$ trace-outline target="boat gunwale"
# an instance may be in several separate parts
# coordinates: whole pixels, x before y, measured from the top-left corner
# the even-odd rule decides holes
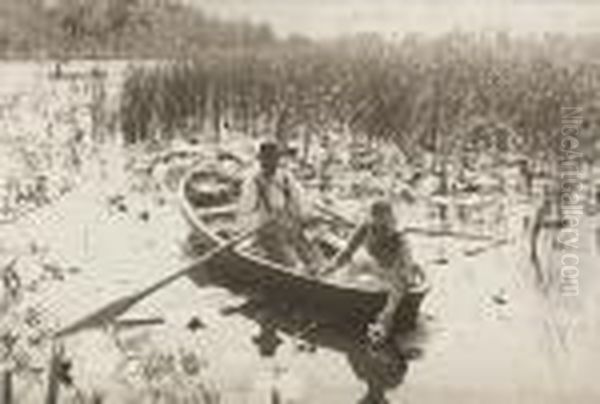
[[[387,291],[383,288],[379,290],[371,290],[364,288],[336,283],[294,272],[290,270],[285,266],[244,250],[239,246],[235,246],[233,250],[235,254],[244,259],[262,267],[267,267],[284,275],[315,286],[326,287],[352,293],[360,293],[364,295],[377,296],[387,295]],[[211,241],[220,246],[227,241],[214,232],[203,220],[199,219],[193,207],[186,196],[186,185],[191,178],[200,168],[196,167],[189,170],[188,174],[184,176],[181,182],[179,192],[182,209],[187,220],[190,221],[195,230],[207,235]],[[427,293],[427,289],[410,291],[416,294],[423,293]]]

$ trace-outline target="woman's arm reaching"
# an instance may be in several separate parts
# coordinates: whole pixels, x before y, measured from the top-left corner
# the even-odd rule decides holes
[[[414,259],[411,246],[407,239],[406,235],[403,233],[399,233],[398,241],[399,241],[398,253],[396,267],[405,273],[410,284],[415,282],[420,283],[425,282],[426,278],[425,274],[422,268]]]

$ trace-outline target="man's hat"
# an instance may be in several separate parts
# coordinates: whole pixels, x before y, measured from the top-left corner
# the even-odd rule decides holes
[[[383,199],[378,199],[371,204],[371,213],[375,215],[381,213],[385,212],[389,212],[393,213],[393,208],[392,204],[389,200],[385,199],[381,198]]]
[[[281,148],[278,143],[272,140],[265,140],[259,144],[258,157],[259,159],[268,158],[273,158],[280,157],[282,153]]]

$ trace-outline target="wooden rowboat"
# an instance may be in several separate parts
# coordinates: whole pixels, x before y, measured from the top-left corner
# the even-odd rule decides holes
[[[365,276],[354,279],[315,277],[295,268],[290,268],[264,258],[250,240],[233,249],[232,253],[220,255],[213,260],[208,270],[211,280],[243,293],[247,292],[283,302],[326,321],[345,326],[362,332],[367,324],[373,321],[384,305],[387,297],[384,284],[372,277],[365,281]],[[184,216],[190,225],[195,244],[210,248],[217,246],[239,232],[236,216],[236,204],[240,194],[241,178],[225,176],[217,167],[192,169],[182,181],[179,192]],[[332,218],[318,218],[307,232],[314,235],[313,240],[326,256],[330,256],[338,250],[352,229],[339,223],[334,226]],[[424,284],[412,289],[404,298],[396,314],[396,323],[399,329],[408,329],[415,326],[421,304],[429,289]]]

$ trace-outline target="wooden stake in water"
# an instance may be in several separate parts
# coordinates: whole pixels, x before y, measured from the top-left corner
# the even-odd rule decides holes
[[[12,370],[4,370],[2,374],[2,381],[0,393],[0,404],[12,404],[13,402],[12,398],[13,394],[12,383]]]
[[[53,342],[52,351],[49,369],[46,398],[45,400],[45,404],[57,404],[59,397],[59,376],[61,361],[62,357],[64,353],[64,349],[63,345],[57,342]]]

